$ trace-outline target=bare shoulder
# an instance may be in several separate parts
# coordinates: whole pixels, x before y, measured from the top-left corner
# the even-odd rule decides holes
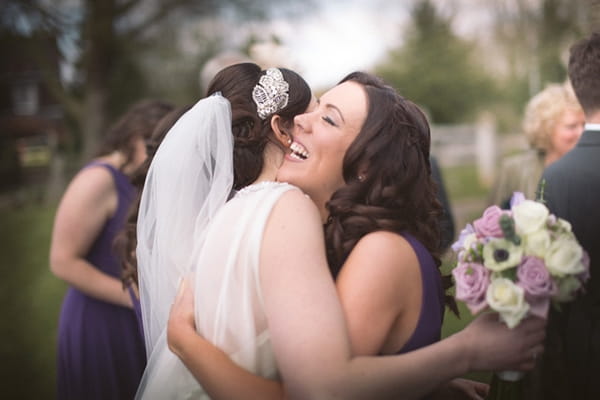
[[[410,243],[401,235],[397,233],[388,231],[376,231],[368,234],[361,238],[357,243],[355,247],[352,251],[358,254],[373,255],[377,253],[378,257],[387,258],[394,260],[416,259],[416,255]]]
[[[292,216],[293,220],[299,222],[305,218],[313,221],[318,220],[320,221],[320,215],[318,209],[313,201],[299,189],[295,188],[285,192],[278,200],[273,210],[273,215],[279,216],[280,215],[288,215]]]
[[[350,273],[371,274],[374,267],[380,276],[385,276],[396,281],[408,281],[404,279],[420,273],[419,261],[415,252],[410,244],[403,236],[393,232],[385,231],[377,231],[368,234],[359,240],[352,250],[346,263],[342,269],[348,269]]]
[[[268,217],[263,237],[261,255],[269,257],[276,256],[276,258],[286,257],[292,254],[296,254],[300,256],[305,252],[322,251],[324,255],[324,242],[321,218],[316,205],[301,190],[293,189],[287,191],[280,196]]]
[[[117,192],[111,172],[104,167],[100,166],[90,166],[78,172],[70,183],[65,193],[61,202],[63,206],[75,211],[81,209],[88,213],[92,209],[104,215],[111,215],[117,204]]]
[[[109,192],[114,188],[114,181],[111,172],[105,167],[97,165],[98,166],[90,166],[81,170],[76,174],[71,183],[70,186],[90,195],[93,194],[99,194]]]

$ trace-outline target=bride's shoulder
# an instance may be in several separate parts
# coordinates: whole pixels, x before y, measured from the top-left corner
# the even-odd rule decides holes
[[[297,212],[304,212],[312,214],[318,213],[316,206],[312,200],[299,188],[291,184],[280,182],[266,181],[247,186],[238,191],[235,195],[235,203],[240,204],[241,201],[245,206],[252,204],[263,209],[272,209],[278,214],[282,213],[285,214]]]
[[[300,238],[310,238],[322,244],[325,242],[322,237],[323,233],[322,222],[319,210],[313,201],[300,190],[290,185],[287,190],[283,191],[276,199],[266,222],[263,239],[266,247],[272,249],[279,249],[281,245],[274,245],[284,238],[291,239],[300,240]]]
[[[275,214],[284,215],[288,216],[292,219],[303,218],[308,218],[320,221],[320,215],[318,209],[313,201],[301,190],[295,186],[283,183],[280,189],[282,190],[273,210]]]

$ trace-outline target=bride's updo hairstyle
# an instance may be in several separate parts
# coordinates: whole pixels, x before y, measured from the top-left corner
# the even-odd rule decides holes
[[[305,112],[312,98],[310,87],[302,77],[293,71],[283,68],[279,68],[284,80],[289,84],[287,105],[275,112],[269,114],[263,119],[259,116],[257,105],[253,99],[253,90],[259,83],[260,78],[267,73],[254,63],[238,63],[225,68],[215,75],[208,88],[207,95],[211,95],[218,92],[230,102],[232,114],[232,131],[234,138],[234,189],[238,190],[252,183],[259,175],[263,167],[263,152],[268,141],[274,141],[273,134],[270,124],[272,116],[276,114],[281,117],[282,126],[291,137],[291,130],[293,126],[293,118],[297,115]]]
[[[436,195],[437,191],[436,185],[432,179],[429,157],[430,147],[430,129],[425,115],[415,104],[399,95],[395,90],[376,77],[362,72],[354,72],[345,77],[340,83],[351,81],[360,84],[365,90],[368,101],[368,113],[361,130],[346,152],[343,163],[343,175],[346,185],[336,191],[327,204],[330,215],[326,228],[328,259],[332,272],[336,277],[354,245],[364,236],[371,232],[382,230],[400,233],[407,232],[417,238],[432,254],[437,265],[440,266],[440,239],[439,218],[442,209]],[[445,289],[452,285],[448,275],[444,280]],[[452,308],[452,297],[446,296],[446,303]]]

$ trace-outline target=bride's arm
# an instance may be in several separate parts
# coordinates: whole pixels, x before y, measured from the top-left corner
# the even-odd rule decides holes
[[[228,355],[202,337],[198,335],[195,328],[193,292],[186,278],[182,283],[170,313],[167,330],[167,335],[169,347],[192,373],[212,399],[247,400],[254,398],[268,400],[277,400],[285,398],[282,382],[267,379],[251,373],[233,362]]]

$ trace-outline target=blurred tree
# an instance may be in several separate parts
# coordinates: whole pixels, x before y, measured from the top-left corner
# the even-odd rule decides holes
[[[543,89],[546,84],[553,82],[560,82],[566,79],[566,68],[569,46],[579,38],[588,35],[594,28],[598,30],[600,19],[600,0],[500,0],[488,2],[489,13],[492,17],[491,32],[493,44],[484,51],[489,52],[491,46],[494,53],[493,61],[497,72],[496,78],[499,91],[494,110],[500,122],[505,122],[504,130],[512,131],[519,130],[525,104],[530,98]]]
[[[412,11],[412,25],[406,33],[404,44],[399,48],[390,52],[388,60],[376,68],[376,73],[397,89],[403,95],[424,107],[436,123],[451,123],[463,121],[470,118],[483,105],[493,91],[493,86],[490,79],[474,57],[474,45],[466,40],[460,38],[453,33],[451,26],[451,19],[442,17],[437,11],[431,0],[418,0]]]
[[[257,18],[265,15],[269,8],[264,5],[277,2],[270,0],[251,1],[245,0],[100,0],[5,0],[2,5],[0,20],[2,27],[30,36],[33,31],[51,31],[60,41],[65,70],[70,73],[70,79],[60,81],[48,75],[47,83],[73,123],[80,138],[81,157],[86,158],[93,154],[98,141],[112,117],[135,99],[145,95],[156,95],[153,90],[161,86],[145,81],[149,71],[143,72],[142,61],[157,60],[156,56],[148,56],[149,49],[157,49],[153,44],[157,41],[163,44],[161,52],[176,58],[177,43],[166,44],[165,38],[177,39],[176,31],[186,19],[223,15],[233,18],[238,14],[248,18]],[[215,43],[205,43],[207,50],[198,52],[200,60],[207,58],[215,52]],[[38,55],[38,62],[45,63],[44,58],[39,50],[40,43],[32,38],[32,55]],[[191,67],[185,71],[197,80],[197,72]]]
[[[566,77],[566,65],[569,46],[577,39],[591,33],[594,23],[600,23],[597,5],[594,13],[594,0],[537,0],[533,1],[521,0],[503,0],[492,2],[495,20],[494,25],[495,36],[501,50],[501,58],[508,61],[509,71],[509,78],[519,81],[526,80],[528,87],[528,98],[522,99],[521,103],[539,92],[547,83],[563,81]]]

